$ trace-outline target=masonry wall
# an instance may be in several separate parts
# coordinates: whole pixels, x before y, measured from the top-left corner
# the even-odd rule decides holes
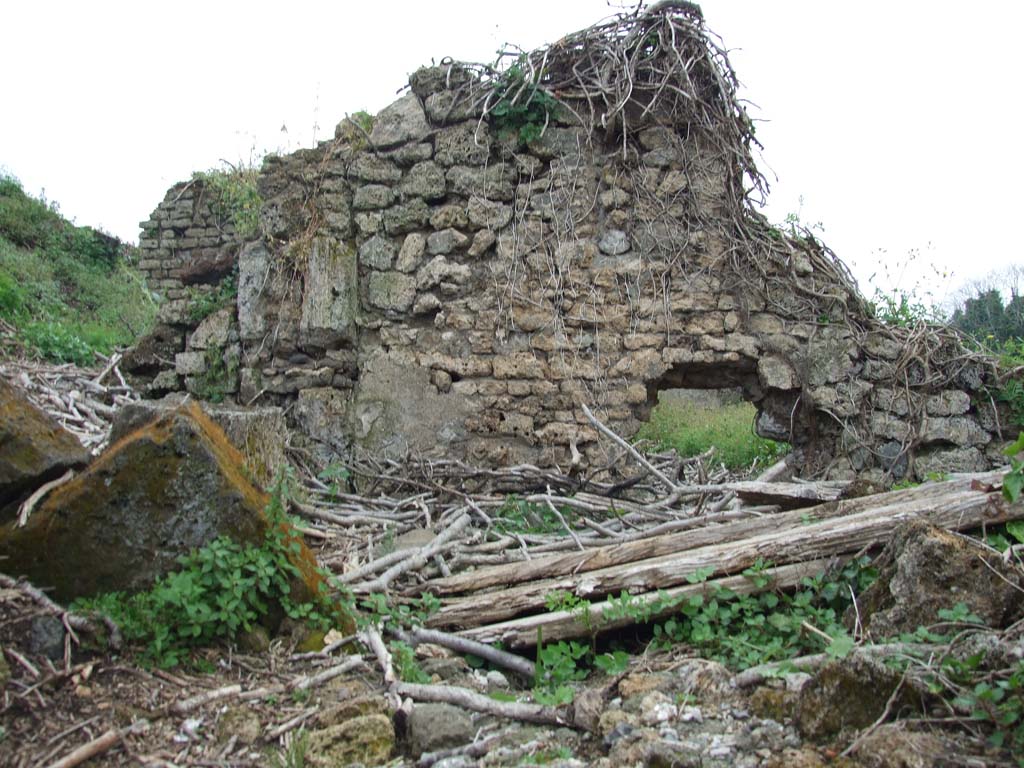
[[[992,367],[965,352],[953,337],[888,328],[872,320],[840,262],[811,238],[782,235],[750,211],[737,223],[735,202],[745,181],[729,152],[689,127],[667,124],[653,113],[626,138],[594,131],[563,115],[529,146],[493,130],[474,107],[469,73],[439,67],[416,72],[409,93],[378,114],[369,128],[343,120],[332,143],[266,161],[260,178],[262,234],[243,242],[198,183],[174,186],[143,228],[144,267],[150,286],[165,297],[158,333],[135,356],[154,396],[177,388],[251,404],[286,405],[289,421],[320,457],[355,450],[454,458],[490,465],[525,463],[567,467],[577,454],[594,466],[610,460],[612,446],[600,440],[579,406],[586,403],[607,424],[628,437],[646,418],[661,388],[739,387],[758,408],[757,432],[793,443],[802,471],[838,477],[865,474],[884,480],[951,470],[980,470],[999,460],[1003,434],[997,405],[986,393]],[[237,301],[197,324],[189,316],[198,295],[218,290],[224,279],[237,279]]]

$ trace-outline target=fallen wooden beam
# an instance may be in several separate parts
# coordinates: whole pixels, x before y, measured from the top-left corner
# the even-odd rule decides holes
[[[581,574],[631,562],[660,557],[709,545],[743,540],[784,528],[799,527],[809,523],[855,514],[884,503],[901,504],[919,504],[938,503],[951,492],[950,482],[967,487],[974,481],[997,488],[1001,485],[1002,472],[990,472],[941,483],[934,483],[893,492],[824,504],[802,510],[785,512],[653,537],[626,543],[614,544],[581,552],[575,551],[464,572],[450,577],[428,581],[415,587],[416,594],[427,591],[440,596],[481,591],[488,588],[513,586],[549,578]]]
[[[898,527],[918,518],[949,530],[964,530],[1024,517],[1024,503],[1008,503],[997,489],[1000,473],[988,473],[980,478],[963,479],[857,499],[854,512],[821,520],[812,515],[800,523],[781,526],[739,540],[719,543],[576,574],[571,572],[498,591],[485,592],[447,602],[428,622],[429,627],[457,630],[489,625],[544,610],[546,595],[564,590],[581,598],[595,600],[624,591],[642,593],[679,586],[698,570],[709,569],[713,578],[741,573],[759,560],[776,566],[843,555],[884,543]]]
[[[545,642],[592,636],[620,628],[663,618],[678,612],[678,606],[657,607],[664,600],[699,594],[710,594],[722,587],[739,594],[751,594],[770,589],[782,589],[798,585],[803,578],[816,576],[827,570],[830,560],[814,560],[763,570],[759,575],[770,577],[770,584],[760,588],[744,576],[730,576],[712,581],[632,596],[630,601],[638,613],[648,609],[641,620],[632,613],[625,616],[618,615],[616,601],[604,601],[573,611],[553,611],[466,630],[458,634],[462,637],[488,644],[500,642],[507,648],[520,649],[537,645],[538,630],[542,631]]]

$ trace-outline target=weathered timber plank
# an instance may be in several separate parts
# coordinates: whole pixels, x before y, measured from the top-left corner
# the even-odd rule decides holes
[[[416,587],[417,592],[428,591],[440,596],[471,592],[496,587],[503,587],[571,574],[580,574],[630,562],[654,558],[718,543],[742,540],[782,528],[854,514],[878,505],[883,498],[894,504],[940,500],[954,488],[969,487],[972,480],[995,486],[1001,484],[1002,472],[991,472],[940,483],[935,483],[883,494],[822,504],[808,509],[786,512],[654,537],[593,549],[583,552],[576,551],[535,558],[529,561],[512,563],[483,568],[429,581]]]
[[[458,635],[484,643],[502,642],[505,648],[519,648],[536,646],[538,629],[542,630],[544,642],[586,637],[639,623],[636,618],[627,617],[605,618],[612,606],[607,600],[590,606],[586,619],[581,612],[556,611],[543,613],[465,630]],[[727,588],[739,594],[750,594],[769,589],[794,587],[804,578],[817,576],[826,570],[830,560],[813,560],[764,570],[763,574],[772,577],[772,584],[760,589],[744,576],[731,576],[699,584],[690,584],[661,591],[632,596],[638,606],[650,605],[664,597],[673,598],[709,592],[719,588]],[[679,612],[677,606],[652,612],[646,617],[650,622]]]
[[[713,577],[740,573],[759,559],[779,565],[840,555],[884,542],[897,527],[918,518],[944,528],[962,530],[1024,517],[1024,503],[1009,504],[998,491],[973,490],[968,480],[946,482],[948,492],[937,496],[933,493],[906,496],[902,492],[876,495],[875,505],[841,517],[782,527],[737,541],[714,544],[687,551],[613,566],[580,574],[569,573],[496,592],[483,593],[447,602],[427,624],[435,628],[464,629],[489,624],[543,610],[545,595],[553,591],[567,591],[589,600],[624,591],[639,593],[677,586],[698,569],[711,568]]]

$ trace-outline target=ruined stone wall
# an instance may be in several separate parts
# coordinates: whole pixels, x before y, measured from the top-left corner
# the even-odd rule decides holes
[[[155,379],[153,394],[183,387],[203,397],[218,378],[217,395],[248,403],[285,405],[290,422],[323,457],[360,448],[389,454],[460,458],[487,465],[533,464],[568,466],[577,451],[594,466],[611,457],[579,406],[586,404],[619,434],[633,435],[662,389],[739,387],[758,410],[756,429],[762,435],[791,442],[803,471],[841,477],[863,472],[883,480],[953,470],[980,470],[999,460],[1000,414],[985,389],[993,371],[948,336],[885,327],[872,319],[840,263],[811,238],[775,231],[749,210],[735,214],[746,178],[729,149],[688,125],[668,124],[654,111],[628,135],[592,129],[569,109],[556,113],[540,138],[527,144],[493,129],[473,95],[472,74],[450,66],[421,70],[411,78],[411,91],[376,116],[371,127],[343,121],[331,143],[266,161],[260,178],[262,237],[244,242],[217,217],[198,185],[176,185],[145,226],[141,241],[149,284],[167,298],[148,361],[174,359],[174,365],[136,366]],[[238,303],[195,324],[189,320],[189,290],[209,290],[232,269],[237,271]]]

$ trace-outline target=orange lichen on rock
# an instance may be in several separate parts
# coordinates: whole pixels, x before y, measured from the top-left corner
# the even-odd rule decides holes
[[[88,462],[89,454],[76,438],[60,426],[56,421],[33,405],[14,387],[0,379],[0,520],[12,518],[18,502],[40,485],[64,473],[67,469],[83,466]]]
[[[51,493],[37,508],[23,529],[10,524],[0,528],[0,568],[10,573],[27,576],[38,586],[52,588],[55,598],[63,600],[109,591],[134,592],[148,588],[159,576],[178,568],[177,558],[223,535],[245,544],[261,545],[268,527],[264,510],[271,499],[244,476],[242,455],[196,403],[189,403],[126,435],[109,448],[85,472]],[[297,534],[291,534],[301,547],[292,557],[311,596],[317,593],[321,582],[313,556]]]

